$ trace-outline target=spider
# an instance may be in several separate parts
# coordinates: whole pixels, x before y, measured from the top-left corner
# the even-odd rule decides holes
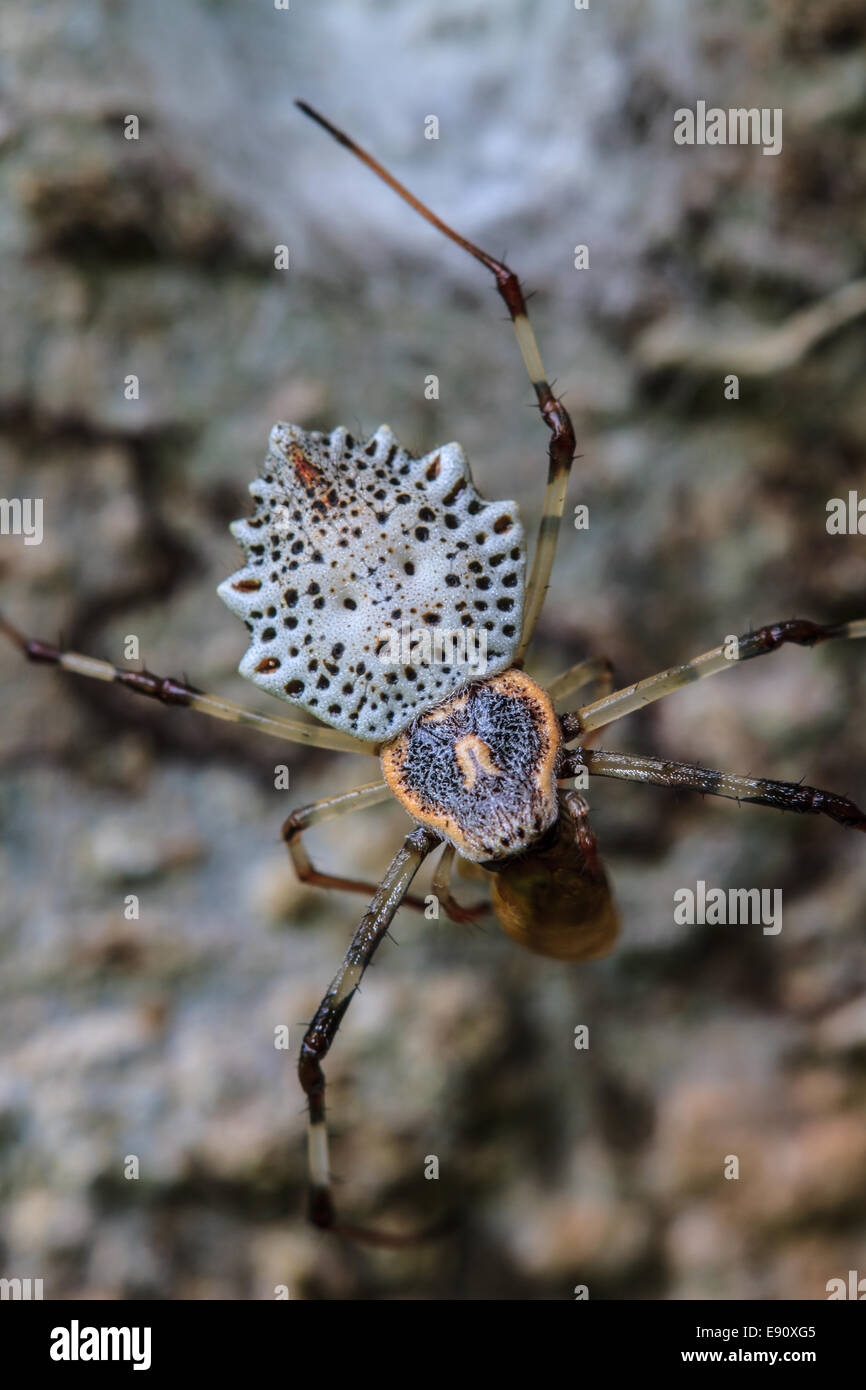
[[[866,816],[851,801],[824,790],[590,747],[596,731],[686,685],[782,647],[866,636],[866,619],[826,626],[798,618],[771,624],[619,690],[606,659],[585,660],[561,674],[545,691],[523,669],[550,578],[576,437],[569,414],[548,383],[518,278],[511,269],[450,228],[354,141],[302,101],[298,108],[353,154],[428,222],[490,271],[507,308],[549,438],[547,480],[540,525],[528,579],[523,531],[513,502],[488,502],[476,491],[464,450],[453,442],[418,458],[403,448],[386,425],[357,443],[343,427],[326,435],[283,423],[274,426],[262,476],[249,486],[256,510],[230,528],[246,554],[246,565],[218,586],[222,599],[245,623],[251,638],[239,672],[263,689],[313,715],[317,723],[256,713],[179,680],[122,668],[27,637],[2,617],[0,628],[30,660],[122,686],[136,694],[241,724],[280,739],[338,751],[362,752],[381,759],[379,779],[294,810],[281,829],[295,870],[305,883],[367,895],[371,902],[302,1042],[297,1073],[308,1103],[309,1218],[317,1227],[383,1245],[398,1245],[409,1238],[350,1225],[338,1219],[330,1183],[323,1063],[364,973],[401,904],[424,910],[408,890],[423,860],[442,846],[432,890],[452,920],[469,921],[489,906],[466,908],[450,892],[456,854],[486,870],[494,912],[507,935],[528,950],[565,961],[587,961],[611,951],[620,925],[580,789],[592,775],[695,791],[783,810],[826,815],[845,826],[866,831]],[[415,822],[378,885],[319,871],[307,856],[302,834],[317,823],[377,805],[393,795]],[[558,717],[554,704],[589,689],[592,701]],[[468,657],[484,651],[483,673]],[[401,643],[389,641],[400,623]]]

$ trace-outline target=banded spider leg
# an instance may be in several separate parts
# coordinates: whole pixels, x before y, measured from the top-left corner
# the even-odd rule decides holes
[[[802,814],[824,814],[846,827],[866,831],[866,815],[847,798],[806,785],[731,774],[664,759],[579,747],[564,754],[560,771],[564,778],[584,769],[589,773],[634,782],[680,788]],[[751,631],[738,638],[735,646],[726,643],[685,662],[606,695],[561,718],[564,740],[583,739],[620,718],[695,681],[732,668],[738,662],[768,654],[788,643],[810,647],[830,639],[851,640],[866,636],[866,619],[831,625],[821,625],[805,620],[792,619]]]
[[[506,306],[513,324],[519,347],[544,421],[551,433],[548,449],[548,473],[541,520],[527,589],[521,637],[514,664],[522,665],[545,599],[555,554],[570,470],[575,454],[575,435],[571,419],[562,401],[555,396],[548,381],[528,314],[525,298],[517,274],[506,265],[458,233],[435,214],[365,150],[306,103],[299,100],[296,105],[389,186],[398,196],[441,233],[481,263],[494,275],[496,287]]]

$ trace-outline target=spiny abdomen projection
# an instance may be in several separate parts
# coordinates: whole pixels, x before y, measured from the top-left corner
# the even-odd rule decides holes
[[[521,670],[512,669],[467,688],[419,718],[412,727],[387,743],[380,756],[387,784],[414,818],[450,841],[465,858],[478,862],[499,861],[521,854],[545,835],[558,816],[556,769],[561,741],[559,724],[550,697]]]
[[[218,591],[229,608],[244,620],[252,637],[239,672],[268,692],[303,708],[331,726],[377,744],[391,738],[421,713],[478,676],[507,669],[518,646],[522,619],[525,562],[523,533],[514,502],[487,503],[475,490],[463,448],[452,442],[416,460],[401,447],[388,426],[383,426],[366,442],[356,443],[342,427],[327,435],[280,423],[273,428],[262,477],[250,485],[255,514],[230,528],[247,555],[247,565],[221,584]]]

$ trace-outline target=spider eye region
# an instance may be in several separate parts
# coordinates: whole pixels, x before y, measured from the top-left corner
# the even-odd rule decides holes
[[[429,710],[381,751],[382,766],[388,785],[414,819],[449,840],[463,857],[479,863],[500,861],[522,853],[545,835],[557,818],[556,770],[561,741],[559,725],[549,696],[523,672],[514,668],[468,687]]]

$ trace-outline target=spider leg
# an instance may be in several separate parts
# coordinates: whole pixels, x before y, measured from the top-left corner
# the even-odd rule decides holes
[[[456,850],[452,844],[447,844],[438,862],[432,882],[432,892],[436,896],[447,915],[452,921],[463,924],[471,923],[490,911],[490,904],[486,902],[470,907],[463,906],[451,895],[450,887]]]
[[[866,814],[846,798],[807,785],[731,774],[664,759],[599,750],[578,748],[564,754],[561,776],[573,775],[583,766],[590,775],[599,775],[623,780],[691,790],[772,808],[806,814],[825,814],[838,823],[849,828],[866,831]]]
[[[302,842],[302,834],[314,824],[349,812],[358,811],[377,804],[391,797],[393,793],[383,780],[360,786],[348,791],[316,801],[293,811],[282,825],[281,835],[287,846],[298,880],[313,886],[363,894],[369,898],[378,890],[375,883],[322,873],[312,863]],[[406,894],[403,904],[424,912],[425,900]]]
[[[298,720],[257,713],[218,696],[211,695],[181,681],[157,676],[145,670],[139,671],[119,668],[108,662],[57,648],[51,644],[27,637],[0,614],[0,631],[14,643],[30,661],[51,664],[78,675],[119,684],[132,692],[171,705],[185,707],[230,722],[241,724],[277,738],[296,743],[339,751],[376,754],[376,747],[324,726],[308,725]]]
[[[568,669],[553,680],[547,687],[547,693],[554,702],[570,697],[588,685],[594,684],[596,699],[613,691],[613,666],[607,658],[592,658],[580,662]]]
[[[416,872],[424,859],[439,842],[439,837],[423,827],[417,827],[405,839],[386,872],[353,938],[341,967],[332,981],[306,1033],[301,1048],[298,1067],[299,1078],[309,1103],[308,1154],[310,1182],[309,1219],[318,1227],[374,1244],[399,1246],[419,1238],[372,1232],[337,1222],[331,1190],[325,1110],[325,1079],[321,1064],[332,1044],[343,1017],[378,946],[384,938]]]
[[[548,450],[548,474],[541,521],[527,591],[520,645],[515,657],[515,665],[522,663],[544,601],[552,567],[565,499],[568,477],[575,451],[575,434],[569,414],[549,385],[529,318],[524,295],[517,276],[506,264],[494,258],[446,224],[350,137],[338,129],[302,100],[295,104],[353,154],[429,223],[486,267],[495,277],[497,290],[506,304],[542,417],[551,434]]]
[[[866,620],[824,626],[805,620],[791,619],[747,633],[733,641],[710,650],[681,665],[673,667],[609,694],[577,710],[563,715],[561,720],[564,740],[568,742],[591,730],[600,728],[695,681],[731,668],[738,663],[776,650],[788,642],[809,647],[833,638],[848,639],[866,637]]]

